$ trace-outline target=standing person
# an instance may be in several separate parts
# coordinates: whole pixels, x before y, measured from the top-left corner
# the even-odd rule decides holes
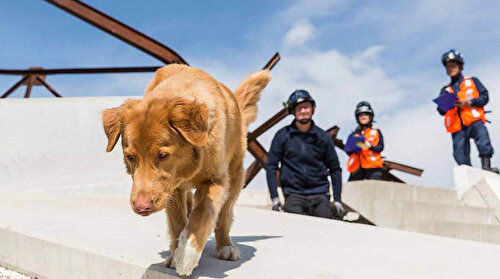
[[[279,180],[285,197],[285,203],[283,207],[285,212],[328,218],[333,217],[330,201],[328,174],[331,176],[334,200],[334,205],[337,217],[343,216],[344,211],[341,201],[341,170],[333,142],[329,135],[312,121],[312,117],[315,111],[316,102],[306,90],[297,90],[290,95],[286,105],[289,113],[296,117],[291,124],[279,130],[274,137],[269,151],[265,169],[271,198],[273,202],[273,210],[279,211],[281,206],[277,190],[278,183],[276,174],[281,163],[281,167]]]
[[[464,77],[462,73],[464,61],[459,51],[451,50],[443,54],[441,61],[446,70],[447,74],[451,78],[450,83],[441,89],[440,96],[444,94],[454,94],[457,100],[454,107],[446,111],[438,107],[439,113],[444,116],[446,131],[452,134],[453,146],[453,154],[457,164],[471,166],[470,153],[470,138],[474,139],[476,145],[481,159],[482,169],[494,172],[499,173],[498,168],[492,168],[490,161],[494,152],[490,140],[487,128],[484,124],[486,121],[484,113],[484,107],[489,101],[488,91],[476,77]]]
[[[350,173],[349,181],[364,180],[364,179],[381,180],[383,173],[383,162],[381,154],[384,148],[384,143],[382,134],[379,129],[374,128],[372,125],[374,116],[374,112],[370,104],[370,103],[363,101],[358,103],[355,110],[355,115],[358,125],[354,132],[352,132],[346,145],[345,150],[349,156],[347,167]],[[356,141],[356,145],[354,148],[350,148],[349,141]]]

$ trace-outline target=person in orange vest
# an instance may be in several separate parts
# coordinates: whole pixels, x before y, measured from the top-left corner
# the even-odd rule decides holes
[[[494,172],[499,173],[498,168],[492,168],[490,161],[494,152],[485,123],[484,107],[489,101],[488,91],[476,77],[464,77],[462,73],[464,62],[463,58],[458,51],[452,49],[443,54],[441,61],[451,79],[450,83],[441,89],[440,96],[444,94],[454,94],[456,98],[455,106],[446,111],[438,107],[438,112],[444,116],[445,125],[447,132],[451,133],[453,142],[453,154],[457,164],[471,166],[470,153],[470,138],[474,139],[476,145],[481,159],[482,169]]]
[[[345,150],[349,157],[347,165],[347,169],[351,173],[348,181],[365,180],[363,179],[381,180],[383,173],[383,162],[381,154],[384,148],[383,136],[379,129],[374,128],[372,124],[374,116],[374,112],[370,104],[370,103],[363,101],[357,104],[355,112],[355,116],[359,126],[352,132],[346,145]],[[354,148],[352,148],[350,142],[352,141],[356,141]]]

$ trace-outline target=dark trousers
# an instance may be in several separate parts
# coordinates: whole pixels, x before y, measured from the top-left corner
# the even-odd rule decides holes
[[[372,168],[368,169],[360,168],[358,170],[350,174],[348,181],[353,181],[369,179],[370,180],[382,180],[383,170],[382,168]]]
[[[462,165],[462,164],[471,166],[470,153],[470,138],[474,139],[476,145],[479,152],[479,157],[491,157],[494,152],[490,140],[487,128],[482,121],[475,121],[468,127],[463,127],[462,130],[452,134],[453,146],[453,154],[456,161],[458,165]]]
[[[285,195],[285,203],[283,208],[285,212],[327,218],[333,218],[333,214],[330,202],[330,196],[326,194],[303,195],[299,194],[292,193]]]

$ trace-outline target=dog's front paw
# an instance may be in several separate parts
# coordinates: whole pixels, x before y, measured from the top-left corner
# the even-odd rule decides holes
[[[240,257],[239,251],[236,247],[232,246],[224,246],[217,249],[216,250],[216,254],[217,258],[225,260],[229,260],[234,261],[238,260]]]
[[[179,275],[190,275],[195,267],[197,266],[202,253],[197,251],[197,250],[193,245],[192,236],[188,239],[186,235],[186,231],[184,229],[179,238],[178,248],[174,251],[173,260],[175,262],[175,266],[176,270]]]
[[[173,269],[175,269],[175,265],[174,256],[172,255],[170,256],[168,256],[165,260],[165,267]]]

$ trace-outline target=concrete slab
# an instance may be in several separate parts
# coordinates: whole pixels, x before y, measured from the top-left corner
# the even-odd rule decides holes
[[[13,189],[17,190],[46,188],[55,189],[75,189],[89,187],[101,190],[126,193],[129,189],[119,189],[131,180],[124,170],[121,150],[117,149],[110,153],[104,153],[107,142],[102,126],[101,115],[101,110],[122,104],[126,97],[95,97],[93,98],[44,98],[22,99],[1,99],[0,104],[0,130],[2,134],[0,141],[0,189]]]
[[[369,277],[400,278],[450,278],[491,277],[496,271],[495,262],[500,256],[500,246],[445,238],[317,218],[275,212],[238,206],[232,236],[242,253],[242,259],[235,262],[220,261],[213,257],[214,241],[210,240],[204,252],[199,266],[192,278],[306,278],[365,278]],[[41,196],[27,195],[1,195],[0,206],[0,263],[45,278],[177,278],[173,270],[162,268],[163,257],[167,256],[166,219],[162,213],[145,218],[134,215],[129,208],[127,196],[109,197],[61,195]],[[474,255],[474,257],[465,257],[461,255]]]
[[[500,198],[500,175],[492,172],[464,165],[457,166],[453,170],[454,174],[455,186],[459,198],[461,199],[463,195],[469,188],[473,186],[477,183],[482,179],[488,180],[488,183],[497,197]]]
[[[378,200],[408,201],[415,202],[421,202],[456,205],[461,204],[457,197],[456,190],[448,189],[433,188],[421,186],[415,186],[401,183],[382,181],[366,180],[362,181],[348,182],[343,184],[342,201],[369,220],[373,222],[375,213],[373,206],[373,201]]]
[[[457,222],[429,221],[422,221],[420,222],[408,222],[404,225],[406,230],[437,235],[479,241],[488,242],[498,244],[500,244],[500,226],[496,225],[474,224],[469,224]]]
[[[409,222],[424,221],[437,221],[460,222],[470,224],[499,224],[494,210],[489,208],[454,205],[419,202],[403,201],[377,200],[372,202],[374,211],[374,223],[379,226],[398,229],[405,229],[405,223]]]

